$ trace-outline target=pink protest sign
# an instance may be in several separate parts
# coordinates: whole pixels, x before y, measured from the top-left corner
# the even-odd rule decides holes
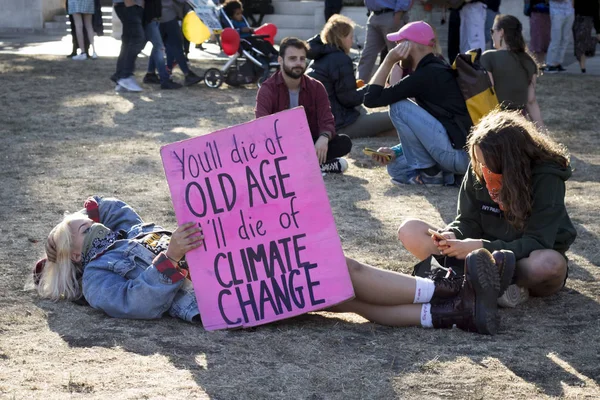
[[[204,230],[205,245],[186,254],[204,326],[207,330],[255,326],[335,305],[354,296],[344,257],[316,156],[304,109],[300,107],[202,136],[164,146],[160,151],[178,223],[194,221]]]

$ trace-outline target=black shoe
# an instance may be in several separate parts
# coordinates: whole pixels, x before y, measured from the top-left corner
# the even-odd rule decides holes
[[[439,300],[451,298],[457,296],[460,292],[462,288],[464,281],[464,276],[459,276],[454,275],[450,278],[440,277],[434,277],[433,279],[435,287],[431,303],[433,303]]]
[[[146,73],[146,74],[143,79],[143,83],[150,84],[161,84],[160,80],[156,73]]]
[[[544,70],[544,72],[551,74],[558,73],[559,71],[558,66],[547,66]]]
[[[202,78],[191,71],[190,70],[186,76],[185,75],[184,85],[186,86],[190,86],[198,83],[202,81]]]
[[[502,250],[498,251],[495,251],[491,254],[494,259],[494,262],[498,270],[500,282],[500,287],[498,297],[502,296],[510,284],[511,285],[513,283],[513,279],[515,272],[516,263],[516,259],[514,253],[510,251],[506,250]]]
[[[586,68],[582,68],[581,71],[582,73],[586,73]]]
[[[77,55],[77,52],[74,52],[66,56],[66,58],[71,58]]]
[[[110,76],[110,80],[114,82],[116,84],[118,84],[118,80],[121,79],[117,77],[116,73]]]
[[[161,89],[166,90],[170,90],[179,89],[183,87],[184,86],[176,82],[170,80],[162,83],[161,84]]]
[[[455,325],[460,329],[467,331],[493,335],[497,333],[498,327],[497,300],[500,284],[497,267],[491,254],[486,249],[479,249],[470,253],[465,260],[465,276],[459,295],[444,303],[431,305],[432,320],[434,328],[451,328]]]
[[[320,169],[322,173],[343,173],[348,167],[348,163],[345,159],[341,158],[335,158],[325,162],[325,163],[321,164]]]
[[[563,72],[567,70],[560,64],[557,66],[556,67],[558,72]]]

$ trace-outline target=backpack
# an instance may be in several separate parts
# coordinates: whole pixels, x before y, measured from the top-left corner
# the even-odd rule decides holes
[[[494,109],[498,107],[499,102],[494,88],[487,72],[481,65],[479,61],[481,56],[481,49],[474,49],[464,53],[459,53],[451,67],[455,72],[457,82],[465,100],[468,111],[474,126],[481,120],[480,119]]]

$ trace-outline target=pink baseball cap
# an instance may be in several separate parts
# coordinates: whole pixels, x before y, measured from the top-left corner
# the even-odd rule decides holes
[[[433,46],[435,43],[435,35],[431,26],[423,21],[419,21],[415,22],[412,22],[405,25],[397,32],[386,35],[389,41],[396,42],[403,40],[407,40],[427,46]]]

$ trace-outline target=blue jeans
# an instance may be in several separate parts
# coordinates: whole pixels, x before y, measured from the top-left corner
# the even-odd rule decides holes
[[[138,55],[143,48],[146,42],[145,35],[142,23],[144,9],[138,5],[127,7],[122,3],[116,3],[114,6],[115,11],[122,24],[123,30],[121,40],[121,47],[119,56],[117,60],[116,71],[112,78],[115,81],[129,77],[134,74],[136,60]]]
[[[166,68],[165,59],[165,49],[159,27],[159,21],[152,21],[145,26],[146,39],[152,43],[152,48],[151,55],[149,59],[148,68],[148,73],[154,73],[157,68],[160,79],[161,83],[167,82],[169,79],[169,75]]]
[[[566,51],[570,43],[572,36],[572,28],[575,18],[574,14],[566,15],[555,13],[553,13],[551,8],[550,16],[551,20],[551,39],[546,58],[546,64],[550,66],[555,66],[563,63]]]
[[[469,163],[469,157],[466,151],[453,148],[443,125],[434,117],[415,103],[409,100],[403,100],[391,105],[389,110],[390,118],[396,129],[403,149],[403,155],[398,157],[388,165],[388,171],[391,177],[399,182],[406,183],[410,179],[418,174],[420,170],[432,167],[437,165],[444,173],[444,184],[454,184],[454,174],[462,175],[466,173]]]
[[[181,28],[177,20],[176,19],[169,21],[160,23],[160,29],[164,39],[164,43],[166,47],[167,61],[176,60],[181,70],[184,74],[188,74],[189,70],[187,62],[183,50],[183,45]]]

